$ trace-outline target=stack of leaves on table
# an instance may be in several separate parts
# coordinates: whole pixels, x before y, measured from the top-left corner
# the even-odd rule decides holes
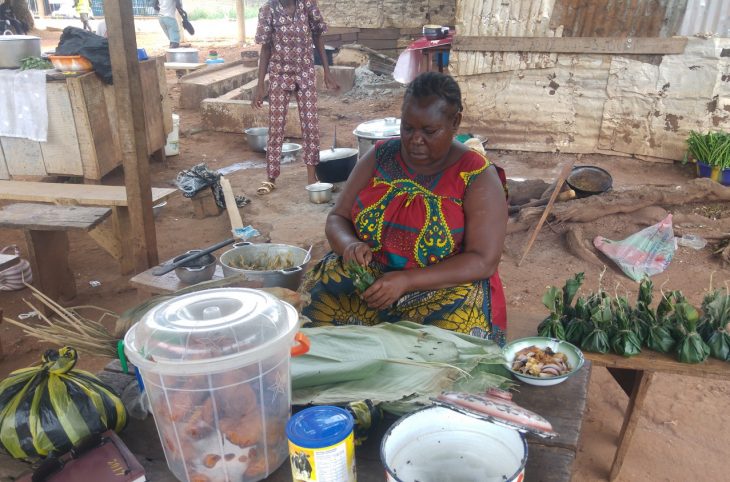
[[[543,303],[550,311],[550,315],[538,325],[538,334],[568,341],[589,352],[606,353],[611,352],[628,357],[640,354],[642,347],[664,353],[674,352],[680,361],[686,363],[701,363],[710,355],[721,360],[730,361],[730,294],[727,290],[711,289],[702,302],[701,311],[689,303],[681,291],[663,292],[656,309],[652,309],[653,283],[646,277],[640,284],[636,304],[632,307],[626,296],[610,295],[599,286],[598,291],[585,297],[581,296],[573,301],[584,279],[584,273],[578,273],[568,280],[562,290],[551,285],[543,297]]]

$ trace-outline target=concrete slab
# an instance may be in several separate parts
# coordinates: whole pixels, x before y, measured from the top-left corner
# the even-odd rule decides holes
[[[180,106],[185,109],[198,109],[203,99],[214,98],[238,88],[256,78],[258,71],[257,67],[245,67],[240,60],[229,63],[213,66],[209,66],[202,70],[194,72],[185,76],[180,79],[181,90],[180,99]]]
[[[261,109],[253,109],[250,100],[224,100],[212,98],[204,100],[201,104],[201,110],[203,125],[206,129],[222,132],[243,133],[245,129],[252,127],[268,126],[269,105],[266,101]],[[285,137],[301,138],[301,130],[298,109],[296,103],[290,103],[288,108],[285,132]]]
[[[330,72],[333,77],[340,86],[340,90],[335,93],[339,94],[343,94],[353,89],[355,81],[355,68],[350,66],[330,66]],[[316,74],[317,90],[321,92],[327,90],[324,81],[324,72],[322,66],[316,66],[315,70]],[[335,91],[328,91],[333,93]]]

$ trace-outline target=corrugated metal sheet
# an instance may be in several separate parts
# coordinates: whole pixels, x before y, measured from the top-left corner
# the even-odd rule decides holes
[[[722,37],[730,37],[730,0],[688,0],[684,17],[679,30],[677,34],[689,36],[697,34],[715,34]]]
[[[553,28],[563,27],[563,37],[662,37],[675,36],[688,0],[556,0],[550,23]]]

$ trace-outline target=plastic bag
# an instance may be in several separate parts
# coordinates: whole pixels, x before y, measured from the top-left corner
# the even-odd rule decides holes
[[[23,459],[65,453],[91,434],[102,433],[109,429],[119,432],[126,424],[127,416],[124,406],[113,390],[89,372],[73,369],[78,357],[76,350],[70,347],[64,347],[58,350],[48,350],[43,354],[42,364],[14,371],[0,383],[0,445],[13,457]]]
[[[644,229],[620,241],[613,241],[600,236],[596,237],[593,242],[594,246],[615,262],[628,277],[638,282],[646,276],[651,276],[663,272],[671,262],[675,251],[674,237],[672,223],[672,215],[670,214],[659,223]]]
[[[90,61],[96,73],[106,84],[113,84],[112,69],[109,48],[107,39],[80,28],[68,26],[64,29],[55,52],[56,55],[81,55]]]
[[[183,192],[183,196],[191,198],[204,189],[210,187],[212,190],[217,205],[224,209],[226,208],[222,188],[220,184],[220,180],[221,174],[208,168],[205,163],[201,163],[194,166],[190,169],[179,172],[176,179],[176,186]],[[242,207],[248,204],[250,200],[244,196],[236,195],[235,198],[237,206]]]

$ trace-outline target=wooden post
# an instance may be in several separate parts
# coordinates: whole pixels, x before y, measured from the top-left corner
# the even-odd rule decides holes
[[[130,243],[133,254],[135,271],[140,272],[158,263],[156,236],[152,207],[152,200],[142,86],[131,0],[107,0],[104,5],[107,25],[116,103],[119,135],[122,149],[123,166],[131,232],[127,233],[123,244]]]
[[[245,43],[246,39],[245,18],[245,0],[235,0],[236,5],[237,25],[237,33],[238,41]]]

